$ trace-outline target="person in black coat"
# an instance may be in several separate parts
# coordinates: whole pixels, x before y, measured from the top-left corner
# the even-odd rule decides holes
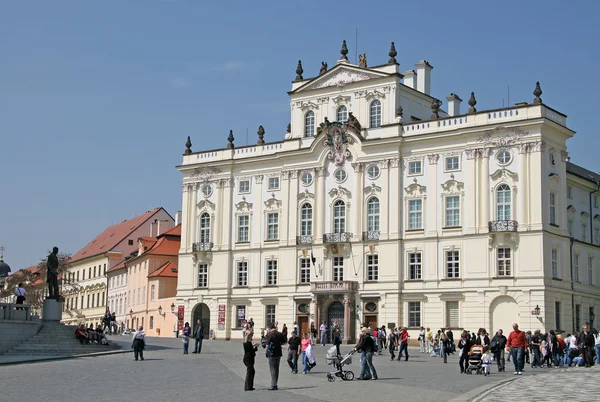
[[[492,339],[490,345],[490,351],[494,354],[494,358],[497,363],[499,372],[505,371],[505,360],[504,356],[505,356],[504,352],[506,347],[507,339],[503,334],[502,329],[499,329],[496,334]]]
[[[254,385],[255,370],[254,368],[256,352],[259,344],[252,342],[253,330],[249,328],[246,332],[243,345],[244,351],[243,363],[247,368],[244,387],[244,391],[251,391],[255,390]]]
[[[464,330],[458,343],[458,347],[460,350],[460,355],[459,364],[461,373],[464,373],[467,365],[468,367],[468,354],[472,345],[471,336]]]

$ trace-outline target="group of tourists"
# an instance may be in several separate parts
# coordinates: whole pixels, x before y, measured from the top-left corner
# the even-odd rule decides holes
[[[197,354],[201,353],[202,348],[202,344],[205,334],[205,330],[201,320],[197,320],[196,326],[193,332],[188,321],[185,324],[182,332],[183,350],[183,354],[189,354],[189,343],[191,338],[193,337],[195,341],[195,345],[194,349],[193,354]]]
[[[103,328],[98,324],[95,329],[93,324],[86,328],[82,322],[76,329],[74,334],[76,339],[79,340],[80,344],[91,344],[108,345],[108,341],[104,332]]]

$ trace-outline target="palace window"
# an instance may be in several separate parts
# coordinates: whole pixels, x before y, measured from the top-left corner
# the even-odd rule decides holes
[[[247,261],[239,261],[237,264],[237,286],[248,286],[248,265]]]
[[[153,302],[155,299],[155,285],[152,285],[151,288],[151,301]]]
[[[408,174],[409,176],[422,174],[422,163],[421,159],[416,161],[409,161],[408,166]]]
[[[379,255],[376,254],[372,255],[367,255],[367,265],[366,263],[367,269],[367,281],[377,281],[378,279],[378,256]]]
[[[154,328],[154,317],[152,316],[150,316],[149,324],[149,328],[152,329]]]
[[[558,265],[558,250],[556,249],[552,249],[551,252],[551,259],[552,277],[555,278],[559,278]]]
[[[416,199],[414,200],[409,200],[409,210],[408,214],[409,214],[408,220],[410,230],[422,229],[422,199]]]
[[[278,238],[278,213],[268,213],[267,216],[267,240],[277,240]]]
[[[459,156],[451,156],[445,158],[445,171],[449,172],[450,171],[456,171],[460,170],[460,161]]]
[[[445,227],[460,227],[460,196],[449,196],[445,198]]]
[[[347,110],[346,106],[341,105],[337,110],[337,121],[344,124],[347,122],[348,118]]]
[[[343,169],[337,169],[334,173],[334,177],[336,182],[338,183],[342,183],[346,180],[347,176],[347,174],[345,170]]]
[[[510,276],[512,275],[511,258],[511,249],[506,247],[501,247],[497,249],[497,269],[499,277]]]
[[[549,200],[550,208],[550,224],[555,225],[556,225],[556,194],[552,193],[550,193],[550,202]]]
[[[422,257],[420,252],[415,253],[408,253],[409,269],[409,280],[418,280],[422,279]]]
[[[333,209],[334,214],[334,233],[344,233],[346,229],[346,209],[345,204],[341,199],[335,202]]]
[[[301,236],[312,236],[313,212],[311,204],[306,203],[301,206]]]
[[[370,108],[370,127],[373,128],[377,128],[381,126],[381,117],[382,119],[381,110],[381,103],[379,100],[375,100],[371,103]]]
[[[198,288],[207,288],[208,286],[208,264],[198,264]]]
[[[582,234],[581,238],[583,242],[587,242],[587,224],[583,223],[582,222],[581,227]]]
[[[250,191],[250,180],[240,180],[239,182],[238,189],[238,193],[242,194],[251,192]]]
[[[238,216],[238,237],[237,241],[240,242],[248,242],[249,240],[249,216],[247,215],[240,215],[242,216]]]
[[[496,191],[497,199],[497,220],[500,221],[507,220],[511,220],[511,191],[508,185],[503,184],[498,187]]]
[[[343,281],[344,279],[344,261],[343,257],[333,257],[333,273],[332,277],[333,281]]]
[[[301,177],[301,181],[304,186],[309,186],[313,181],[313,176],[312,174],[308,172],[304,172]]]
[[[408,302],[408,327],[415,328],[421,326],[421,302]]]
[[[380,208],[379,199],[376,197],[371,197],[367,203],[367,231],[380,231]]]
[[[380,170],[378,166],[374,164],[372,164],[367,167],[367,177],[372,180],[374,180],[378,178],[380,174]]]
[[[199,241],[202,243],[209,243],[210,241],[210,215],[206,212],[205,212],[200,215],[200,226]]]
[[[278,261],[276,260],[267,260],[267,285],[276,285],[277,283],[277,275]]]
[[[575,254],[573,257],[573,265],[574,281],[576,282],[580,282],[580,267],[579,269],[580,256],[579,254]]]
[[[310,269],[311,259],[309,258],[302,258],[299,260],[300,270],[300,283],[310,283]]]
[[[304,137],[314,137],[315,125],[315,116],[313,111],[308,111],[305,116]]]
[[[244,305],[240,305],[236,306],[236,328],[241,328],[245,319],[246,315],[246,306]]]
[[[276,319],[276,305],[266,305],[265,308],[265,321],[267,325],[267,327],[271,324],[275,323]]]
[[[459,301],[448,301],[444,304],[446,304],[446,328],[459,328]]]
[[[453,250],[451,251],[446,251],[446,272],[447,278],[460,278],[460,273],[459,250]]]
[[[280,178],[278,177],[270,177],[268,180],[268,190],[279,190],[280,188]]]
[[[507,165],[511,162],[512,158],[512,154],[507,150],[501,150],[496,154],[496,158],[499,165],[503,166]]]

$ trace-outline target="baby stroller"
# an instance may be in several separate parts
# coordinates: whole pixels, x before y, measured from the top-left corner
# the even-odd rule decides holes
[[[348,365],[352,363],[352,359],[351,356],[356,352],[352,351],[344,356],[337,355],[337,350],[335,346],[333,346],[327,351],[326,358],[326,363],[335,367],[336,370],[327,373],[327,378],[329,382],[334,382],[336,377],[340,377],[341,379],[346,381],[350,381],[354,379],[354,372],[347,370],[343,370],[343,365]]]
[[[470,355],[468,359],[468,365],[465,370],[466,374],[471,374],[474,370],[478,374],[483,373],[482,361],[482,357],[484,352],[483,346],[479,345],[474,345],[470,351]]]

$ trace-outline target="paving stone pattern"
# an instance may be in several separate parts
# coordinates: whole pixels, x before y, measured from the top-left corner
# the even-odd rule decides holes
[[[326,373],[333,368],[325,364],[325,352],[330,347],[315,346],[317,365],[308,376],[300,374],[291,374],[286,362],[282,358],[279,386],[280,390],[276,392],[267,391],[270,381],[267,360],[261,347],[257,355],[255,392],[243,392],[244,366],[242,362],[242,344],[238,341],[204,341],[203,354],[182,355],[182,340],[149,338],[145,361],[135,362],[131,353],[27,364],[0,366],[0,377],[2,381],[2,400],[22,400],[25,393],[28,401],[99,401],[121,399],[138,399],[146,401],[185,400],[235,401],[262,401],[266,398],[289,402],[304,401],[358,401],[375,398],[429,401],[447,401],[481,388],[483,392],[512,377],[512,373],[496,373],[495,367],[489,377],[459,374],[458,356],[451,356],[445,365],[440,358],[432,358],[411,348],[409,361],[389,361],[389,353],[373,358],[380,377],[378,381],[342,381],[338,378],[334,383],[327,382]],[[359,375],[359,358],[356,354],[349,368]],[[130,348],[129,336],[111,338],[121,342],[125,348]],[[539,371],[528,370],[523,379]],[[350,351],[351,346],[342,346],[342,352]]]

